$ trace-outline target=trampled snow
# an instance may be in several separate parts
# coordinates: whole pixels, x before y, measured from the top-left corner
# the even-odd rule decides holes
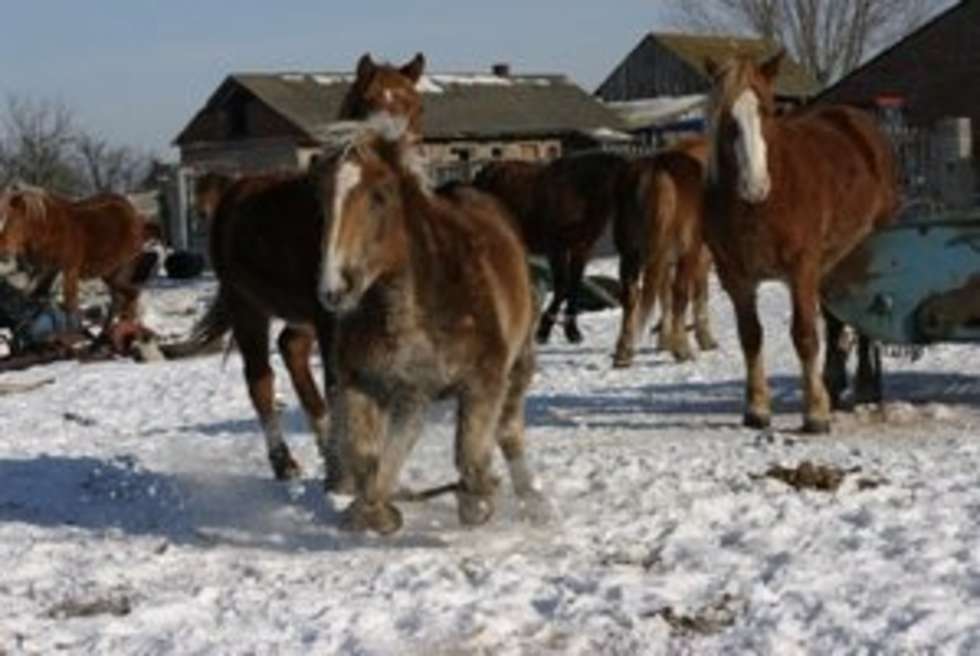
[[[980,362],[972,346],[933,346],[917,361],[887,360],[887,411],[837,415],[832,436],[800,436],[798,368],[788,337],[789,305],[780,287],[766,287],[761,294],[768,364],[774,392],[775,431],[762,433],[740,427],[742,366],[728,300],[716,292],[711,303],[721,349],[682,366],[646,347],[630,371],[610,368],[619,313],[584,315],[585,345],[543,345],[528,410],[529,456],[552,503],[552,517],[546,522],[528,520],[504,484],[495,517],[484,528],[460,528],[451,496],[417,505],[403,504],[405,528],[393,538],[353,535],[337,528],[346,498],[322,495],[316,453],[278,355],[274,360],[289,442],[307,469],[304,488],[293,496],[271,479],[262,439],[247,397],[238,354],[167,363],[60,363],[2,376],[3,382],[53,381],[36,390],[0,398],[0,653],[447,654],[980,653]],[[403,483],[418,487],[452,481],[452,410],[440,405],[404,472]],[[189,285],[158,284],[146,294],[147,323],[166,335],[189,328],[214,287],[207,281]],[[797,489],[762,475],[773,464],[793,466],[805,460],[850,471],[836,493]]]

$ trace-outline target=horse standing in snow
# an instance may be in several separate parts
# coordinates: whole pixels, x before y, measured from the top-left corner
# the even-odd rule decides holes
[[[324,221],[318,190],[306,173],[280,175],[248,176],[232,181],[216,175],[204,180],[196,199],[204,217],[211,213],[210,256],[220,286],[216,298],[195,329],[190,349],[200,349],[231,331],[242,354],[250,398],[263,429],[271,467],[279,481],[299,477],[301,470],[286,444],[274,402],[274,378],[269,359],[269,331],[272,318],[283,318],[287,324],[278,337],[278,346],[325,463],[328,489],[342,484],[340,461],[328,437],[327,406],[308,365],[316,341],[322,354],[329,353],[333,319],[316,300]],[[426,63],[420,54],[403,67],[375,63],[367,54],[358,63],[357,76],[344,101],[340,119],[363,119],[372,114],[399,111],[415,126],[421,111],[421,98],[415,87]],[[325,374],[330,369],[324,361]]]
[[[710,331],[707,303],[711,257],[702,239],[703,183],[707,152],[706,142],[699,139],[682,143],[652,156],[631,161],[624,188],[624,212],[638,215],[633,221],[646,223],[647,251],[641,279],[621,279],[623,304],[622,325],[614,357],[614,367],[628,367],[632,364],[636,341],[652,313],[658,296],[661,300],[659,348],[670,351],[677,361],[690,360],[693,356],[685,324],[687,305],[693,293],[696,341],[703,351],[718,347]]]
[[[331,219],[324,235],[319,295],[327,310],[337,315],[335,349],[331,356],[338,382],[333,429],[344,446],[343,460],[355,484],[356,497],[346,512],[350,528],[390,533],[402,526],[401,514],[389,500],[400,469],[421,432],[426,407],[435,399],[453,397],[457,402],[456,464],[461,480],[455,485],[460,522],[470,525],[485,523],[493,513],[496,481],[490,470],[494,443],[500,447],[507,462],[516,494],[527,501],[538,494],[524,455],[524,398],[533,373],[533,331],[535,312],[525,250],[498,201],[470,188],[447,197],[431,193],[421,173],[412,146],[398,126],[372,123],[325,162],[324,174],[319,176],[324,213]]]
[[[140,288],[133,280],[133,275],[149,231],[143,218],[126,198],[117,194],[103,193],[76,202],[37,188],[12,188],[0,195],[0,254],[23,256],[44,273],[42,287],[50,287],[59,271],[63,276],[63,303],[69,313],[77,315],[79,310],[78,289],[80,281],[100,277],[109,289],[111,296],[111,307],[104,323],[106,329],[118,313],[124,320],[136,320]]]
[[[830,431],[831,398],[821,377],[818,359],[820,344],[816,325],[821,278],[872,230],[893,220],[898,200],[896,168],[890,144],[869,115],[857,110],[838,106],[819,107],[776,117],[773,87],[783,53],[758,66],[746,58],[734,58],[721,65],[707,59],[706,66],[714,81],[710,99],[710,146],[704,230],[722,284],[733,303],[747,371],[745,426],[764,427],[771,423],[770,395],[762,357],[762,330],[756,306],[756,290],[761,280],[784,280],[790,288],[793,311],[791,335],[802,366],[805,432],[820,433]],[[839,322],[828,320],[828,343],[835,344],[838,338]],[[827,348],[828,364],[837,348]]]

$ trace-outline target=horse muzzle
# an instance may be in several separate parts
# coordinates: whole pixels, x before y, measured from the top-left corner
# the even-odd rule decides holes
[[[318,297],[321,304],[326,310],[336,313],[342,313],[351,311],[357,306],[361,295],[361,287],[358,283],[358,277],[349,270],[341,270],[338,275],[330,276],[321,282],[318,292]]]

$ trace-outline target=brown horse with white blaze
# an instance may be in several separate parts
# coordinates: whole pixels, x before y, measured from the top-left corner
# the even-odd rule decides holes
[[[747,58],[734,58],[720,65],[710,60],[705,62],[714,82],[710,98],[710,147],[704,228],[722,285],[733,302],[747,371],[745,425],[764,428],[771,422],[770,395],[762,357],[762,329],[757,310],[756,291],[761,280],[782,280],[789,286],[792,302],[792,338],[802,366],[805,432],[829,432],[831,400],[823,382],[818,361],[820,342],[817,326],[821,277],[873,230],[893,219],[898,199],[896,168],[890,144],[869,115],[851,108],[836,106],[817,107],[777,117],[772,86],[783,56],[782,52],[759,66]]]
[[[331,217],[324,239],[320,297],[326,308],[337,315],[336,346],[332,356],[338,384],[333,427],[344,446],[344,462],[355,483],[356,497],[346,513],[350,528],[389,533],[401,527],[401,515],[389,500],[403,462],[420,434],[426,408],[433,400],[451,397],[457,401],[456,464],[461,479],[455,486],[461,523],[482,524],[492,516],[496,481],[490,469],[494,443],[502,449],[517,496],[529,501],[539,494],[524,457],[524,398],[533,373],[533,333],[535,311],[525,252],[500,203],[479,191],[463,189],[449,197],[432,194],[413,160],[413,150],[398,126],[372,123],[337,153],[321,179],[324,213]]]
[[[216,174],[201,177],[195,200],[198,211],[210,220],[210,246],[212,263],[220,284],[216,299],[196,327],[190,350],[199,350],[231,330],[244,360],[244,375],[252,403],[264,433],[268,455],[274,475],[281,480],[296,478],[302,473],[285,440],[274,400],[274,377],[269,356],[269,334],[272,318],[284,319],[287,323],[276,341],[324,461],[328,489],[343,485],[340,462],[328,434],[327,405],[308,364],[317,341],[322,355],[330,352],[333,318],[319,303],[317,296],[324,222],[318,187],[306,173],[278,175],[248,176],[235,180]],[[339,119],[363,119],[370,115],[393,111],[402,112],[411,125],[417,125],[422,100],[415,88],[425,64],[421,54],[402,67],[376,63],[366,54],[358,63],[357,76],[346,96]],[[329,374],[328,362],[324,362],[325,374]]]
[[[44,273],[49,287],[59,271],[63,276],[63,301],[68,313],[77,314],[79,310],[78,289],[80,281],[100,277],[109,289],[112,300],[110,311],[105,321],[106,328],[118,312],[126,320],[136,320],[139,287],[132,280],[135,267],[148,233],[147,226],[143,218],[126,198],[117,194],[103,193],[78,201],[70,200],[38,188],[12,188],[0,195],[0,254],[24,256]]]

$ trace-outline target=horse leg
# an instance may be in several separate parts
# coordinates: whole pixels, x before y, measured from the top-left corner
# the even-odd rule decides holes
[[[535,511],[542,510],[545,502],[540,486],[528,467],[525,456],[525,398],[533,376],[535,367],[533,345],[528,341],[509,373],[509,381],[498,424],[496,439],[508,467],[511,483],[515,494],[521,502]]]
[[[669,351],[672,341],[671,331],[674,329],[672,287],[672,277],[677,268],[669,263],[665,254],[661,270],[655,284],[655,292],[660,299],[661,313],[659,324],[660,327],[655,350],[659,352],[664,351]]]
[[[573,252],[570,257],[566,308],[564,323],[564,330],[567,341],[573,344],[577,344],[583,342],[583,336],[577,324],[577,317],[580,300],[581,288],[588,252]]]
[[[80,271],[75,267],[71,267],[64,270],[62,287],[63,297],[63,304],[67,313],[71,316],[77,318],[79,311],[79,306],[78,293]]]
[[[51,290],[59,272],[56,268],[47,268],[39,273],[33,284],[33,288],[30,293],[31,299],[36,300],[46,299],[50,296]]]
[[[460,475],[460,482],[457,494],[459,519],[463,525],[478,525],[487,522],[494,512],[494,496],[497,484],[491,469],[492,453],[505,395],[506,387],[502,376],[491,376],[479,383],[469,385],[460,392],[459,397],[456,442],[456,465]]]
[[[771,397],[766,376],[762,352],[763,332],[757,309],[756,287],[753,283],[743,282],[728,290],[735,309],[739,337],[746,368],[746,407],[743,418],[743,424],[748,427],[760,429],[769,427],[771,420]]]
[[[360,531],[371,529],[381,534],[389,534],[398,530],[403,522],[401,513],[389,500],[390,493],[381,477],[383,447],[387,437],[389,418],[388,411],[376,397],[353,385],[347,384],[338,389],[334,420],[331,424],[331,439],[343,445],[342,459],[354,481],[355,498],[345,511],[344,528]]]
[[[710,316],[708,303],[709,299],[710,273],[712,262],[710,255],[706,247],[702,247],[694,282],[694,315],[696,340],[701,350],[706,351],[718,349],[718,344],[712,333],[710,322]]]
[[[537,342],[543,344],[549,341],[551,332],[556,321],[562,304],[566,300],[568,273],[568,251],[558,248],[549,253],[549,265],[552,275],[553,294],[550,303],[540,318],[536,336]]]
[[[858,342],[858,367],[855,382],[855,403],[861,404],[872,403],[881,403],[883,396],[883,391],[881,351],[880,347],[869,338],[860,334]]]
[[[261,313],[229,299],[229,304],[235,303],[232,312],[232,326],[233,336],[240,349],[244,362],[244,373],[251,401],[264,433],[269,461],[277,480],[288,480],[300,477],[301,469],[292,456],[283,436],[280,419],[274,403],[274,376],[269,361],[269,319]]]
[[[823,309],[826,331],[826,342],[823,378],[825,387],[828,393],[831,407],[835,410],[844,409],[843,395],[848,386],[847,362],[848,356],[848,347],[842,343],[844,328],[844,324],[825,308]]]
[[[397,485],[400,472],[408,456],[414,448],[422,433],[428,403],[424,396],[408,391],[392,401],[388,441],[384,444],[381,458],[379,478],[382,489],[390,493]]]
[[[138,301],[140,290],[138,286],[132,283],[132,277],[135,271],[135,262],[116,269],[103,279],[110,292],[111,300],[109,311],[103,322],[103,332],[108,330],[117,314],[124,320],[136,321],[138,315]]]
[[[619,368],[629,367],[632,363],[635,351],[635,345],[640,317],[638,311],[641,292],[639,282],[641,256],[639,252],[628,252],[620,255],[620,283],[621,287],[620,298],[622,310],[622,321],[621,328],[613,358],[613,366]]]
[[[339,491],[342,470],[340,460],[329,434],[329,420],[326,404],[316,385],[310,366],[314,340],[316,336],[312,328],[307,326],[287,325],[281,332],[277,340],[277,344],[306,417],[309,426],[315,437],[317,447],[324,465],[325,480],[334,482],[327,486],[329,491]]]
[[[797,272],[791,283],[791,293],[793,306],[792,337],[801,365],[803,381],[804,418],[803,429],[804,433],[826,433],[830,431],[830,400],[822,379],[819,364],[819,355],[820,345],[816,322],[819,307],[818,286],[818,275],[807,270]]]
[[[670,351],[677,362],[689,361],[695,357],[691,348],[686,325],[686,313],[690,292],[694,284],[693,280],[697,266],[698,252],[684,254],[680,259],[676,267],[672,287],[672,297],[673,301],[671,310]]]

